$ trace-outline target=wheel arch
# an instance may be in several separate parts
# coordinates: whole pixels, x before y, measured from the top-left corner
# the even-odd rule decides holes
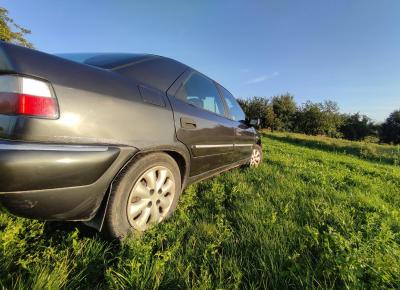
[[[185,159],[183,155],[176,151],[170,151],[166,150],[168,151],[160,151],[167,154],[173,158],[177,164],[180,170],[181,178],[181,182],[182,186],[184,185],[187,180],[188,171],[189,165]]]
[[[180,171],[181,177],[181,184],[182,192],[187,185],[189,178],[190,160],[190,156],[188,151],[183,148],[156,148],[147,150],[143,150],[138,152],[127,161],[116,174],[111,182],[107,191],[103,198],[101,205],[95,215],[90,221],[84,222],[88,226],[94,228],[99,231],[101,231],[103,227],[104,220],[109,201],[112,191],[113,185],[118,179],[118,178],[128,166],[133,163],[141,156],[150,154],[155,153],[164,153],[171,157],[176,163]]]

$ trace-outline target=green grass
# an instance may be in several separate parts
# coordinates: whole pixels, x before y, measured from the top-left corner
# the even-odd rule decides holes
[[[301,145],[330,152],[340,153],[353,155],[368,160],[380,162],[400,166],[400,145],[395,145],[397,146],[382,144],[383,145],[363,141],[357,142],[342,139],[338,139],[321,136],[310,136],[301,134],[291,133],[277,132],[273,134],[266,132],[263,133],[270,138],[288,143]]]
[[[41,289],[86,289],[90,288],[109,289],[215,289],[350,288],[400,288],[400,167],[395,164],[396,153],[382,153],[381,159],[342,148],[358,148],[361,144],[329,139],[310,138],[300,135],[266,134],[263,138],[265,156],[263,165],[257,169],[235,170],[189,187],[183,194],[177,211],[172,219],[141,236],[125,240],[122,244],[103,241],[97,233],[78,224],[33,221],[0,214],[0,288]]]

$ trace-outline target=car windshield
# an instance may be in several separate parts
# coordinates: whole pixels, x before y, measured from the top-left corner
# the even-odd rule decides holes
[[[122,65],[130,64],[139,61],[146,59],[153,58],[154,56],[146,54],[121,53],[63,53],[61,54],[55,54],[56,56],[64,58],[75,62],[82,63],[102,68],[107,69],[113,69]]]

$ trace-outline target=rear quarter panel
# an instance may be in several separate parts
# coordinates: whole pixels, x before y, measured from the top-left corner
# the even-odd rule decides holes
[[[90,144],[119,144],[133,146],[140,149],[174,143],[175,132],[172,112],[169,103],[165,99],[164,106],[159,106],[143,102],[138,87],[139,83],[133,79],[114,72],[82,64],[72,62],[52,55],[12,45],[2,43],[3,55],[7,55],[8,61],[11,65],[14,73],[31,76],[49,81],[54,89],[59,103],[60,115],[59,120],[50,120],[25,117],[8,116],[0,115],[0,137],[6,139],[40,142]]]

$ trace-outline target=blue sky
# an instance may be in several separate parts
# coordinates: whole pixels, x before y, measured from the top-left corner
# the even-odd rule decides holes
[[[376,121],[383,121],[392,110],[400,109],[400,0],[341,0],[329,1],[313,0],[297,1],[293,0],[259,1],[246,0],[216,1],[100,1],[2,0],[0,5],[8,9],[11,17],[18,23],[32,30],[29,38],[37,49],[52,53],[57,52],[143,52],[159,54],[177,59],[195,68],[218,81],[230,90],[236,97],[269,96],[289,92],[294,95],[297,102],[331,100],[337,101],[343,112],[358,112],[366,114]]]

